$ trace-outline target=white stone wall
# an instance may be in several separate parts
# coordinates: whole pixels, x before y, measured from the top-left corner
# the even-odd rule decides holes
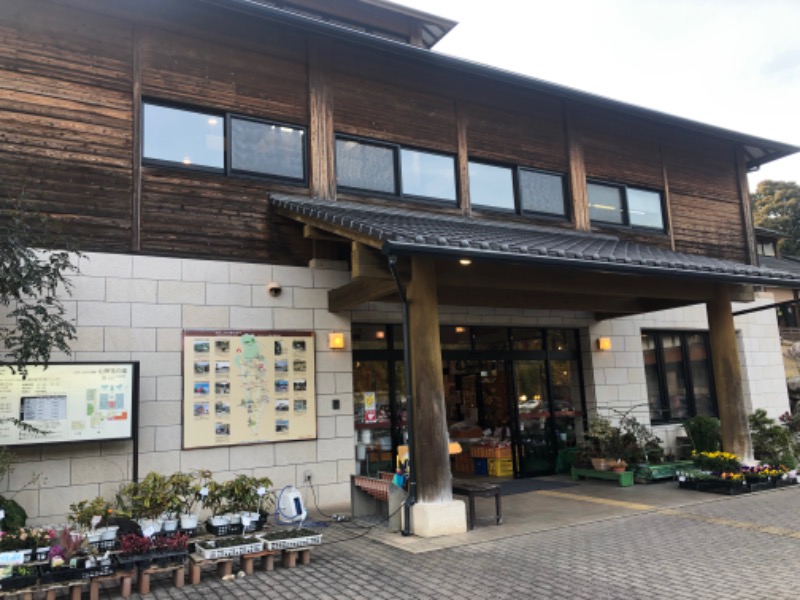
[[[587,386],[587,400],[591,414],[594,408],[600,415],[613,417],[619,413],[631,410],[640,422],[650,423],[641,338],[641,329],[708,330],[705,304],[686,307],[605,321],[590,325],[588,329],[589,344],[583,346]],[[783,366],[777,320],[774,310],[767,310],[735,317],[739,353],[743,371],[745,399],[749,411],[759,408],[766,409],[770,417],[775,418],[789,409],[789,404]],[[675,437],[685,434],[679,425],[654,426],[655,433],[664,441],[668,451],[675,451]],[[754,303],[734,304],[733,312],[774,302],[770,294],[760,293]],[[611,337],[613,351],[607,352],[597,350],[598,337]]]
[[[350,280],[343,263],[317,263],[308,268],[90,253],[80,263],[81,274],[73,278],[74,290],[64,304],[77,325],[78,340],[72,344],[72,356],[54,356],[53,361],[140,361],[139,477],[151,470],[166,473],[208,467],[222,481],[238,473],[269,477],[277,487],[302,484],[304,471],[310,470],[320,506],[335,506],[349,503],[349,475],[354,472],[352,369],[349,338],[350,315],[333,315],[327,309],[327,291]],[[296,329],[316,331],[317,440],[183,451],[181,447],[182,381],[182,329]],[[109,496],[132,475],[132,442],[113,442],[70,445],[37,446],[17,449],[17,465],[2,488],[4,496],[16,493],[15,499],[25,508],[34,524],[62,521],[70,503],[100,495]],[[328,333],[335,330],[347,332],[347,351],[328,351]],[[281,283],[284,292],[276,299],[269,295],[265,285],[272,280]],[[38,483],[25,487],[35,474],[40,474]],[[306,502],[313,506],[313,499],[306,489]],[[332,400],[339,399],[341,408],[334,410]]]

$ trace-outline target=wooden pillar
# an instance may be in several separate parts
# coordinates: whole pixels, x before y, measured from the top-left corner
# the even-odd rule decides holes
[[[750,199],[745,158],[743,148],[736,146],[735,151],[736,169],[738,188],[745,239],[746,261],[749,264],[757,265],[758,263],[754,224]]]
[[[569,187],[572,217],[575,228],[580,231],[591,231],[591,227],[586,179],[586,168],[581,137],[574,124],[569,105],[565,103],[564,108],[564,122],[567,145],[567,154],[569,170]]]
[[[411,280],[407,289],[409,306],[411,369],[413,400],[413,426],[414,464],[417,487],[418,502],[439,503],[452,501],[451,477],[448,447],[448,436],[442,367],[435,265],[430,258],[414,257],[411,261]]]
[[[141,66],[141,36],[139,28],[134,26],[132,33],[132,157],[132,175],[131,224],[131,250],[136,253],[141,252],[141,211],[142,189],[142,171],[141,167],[143,150],[142,145],[142,95]]]
[[[724,451],[734,453],[747,462],[753,461],[753,454],[744,395],[742,373],[736,339],[729,289],[722,285],[716,287],[713,299],[706,303],[709,327],[709,334],[719,414],[721,423],[722,446]]]
[[[456,103],[455,108],[457,132],[457,146],[458,150],[457,157],[458,187],[460,192],[459,197],[460,206],[463,215],[467,215],[471,214],[471,207],[469,177],[469,163],[468,134],[469,118],[467,113],[462,104]]]
[[[308,73],[309,89],[309,140],[310,188],[312,196],[328,200],[334,200],[336,187],[335,162],[335,141],[333,121],[333,95],[329,57],[331,50],[329,41],[310,40],[308,49],[309,61]]]

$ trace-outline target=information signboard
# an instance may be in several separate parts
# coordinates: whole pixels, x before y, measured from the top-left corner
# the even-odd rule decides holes
[[[29,365],[25,379],[18,373],[14,375],[8,367],[0,367],[0,445],[19,445],[133,439],[134,417],[138,402],[138,362],[108,362],[104,363],[52,363],[46,368],[42,365]],[[17,419],[41,432],[35,433],[17,426],[11,419]]]

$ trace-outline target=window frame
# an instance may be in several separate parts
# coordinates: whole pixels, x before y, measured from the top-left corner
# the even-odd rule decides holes
[[[561,172],[505,163],[477,158],[469,157],[468,163],[504,168],[511,170],[512,176],[512,189],[514,197],[514,205],[513,209],[477,204],[470,198],[470,208],[477,211],[498,214],[509,215],[513,214],[524,217],[533,217],[539,219],[548,219],[561,222],[569,222],[572,216],[568,199],[566,174]],[[535,210],[523,209],[522,203],[521,174],[522,171],[558,177],[561,181],[563,213],[559,214]]]
[[[709,378],[709,393],[713,410],[713,416],[719,417],[719,407],[714,376],[709,333],[705,330],[641,329],[640,336],[648,335],[652,336],[655,342],[655,352],[659,391],[659,401],[661,413],[669,416],[665,419],[655,419],[648,405],[648,411],[650,415],[651,425],[668,425],[682,422],[681,417],[673,417],[670,405],[666,375],[663,341],[663,335],[679,335],[681,344],[681,362],[684,372],[687,404],[690,417],[697,416],[697,404],[695,393],[694,378],[691,367],[691,358],[688,350],[688,337],[698,335],[702,338],[705,346],[706,358],[706,366]],[[642,348],[642,356],[644,357],[645,348]]]
[[[339,140],[346,141],[353,141],[363,145],[374,146],[391,149],[393,157],[395,193],[390,193],[357,187],[339,185],[337,176],[337,191],[362,195],[370,195],[383,198],[398,199],[406,201],[431,204],[442,206],[453,206],[458,207],[461,194],[458,177],[458,166],[457,155],[415,146],[411,146],[342,133],[336,133],[334,137],[334,146]],[[453,178],[455,189],[455,196],[454,200],[406,193],[403,188],[402,166],[401,151],[405,150],[449,158],[453,160]],[[335,171],[336,169],[336,152],[334,147]]]
[[[606,227],[621,227],[640,231],[666,233],[667,231],[665,194],[664,196],[663,190],[636,185],[632,185],[599,179],[586,178],[587,192],[587,202],[591,213],[591,206],[588,188],[589,184],[617,189],[621,191],[621,199],[622,205],[621,209],[622,223],[608,221],[604,221],[590,218],[590,223]],[[628,189],[631,189],[658,194],[661,217],[661,227],[651,227],[643,225],[631,224],[628,196]]]
[[[229,111],[208,109],[195,105],[161,100],[145,96],[140,99],[141,113],[140,135],[141,139],[141,166],[151,166],[221,175],[233,178],[277,182],[289,185],[308,186],[308,128],[301,125],[246,115]],[[149,158],[145,154],[146,121],[144,114],[146,104],[170,109],[203,114],[220,118],[223,124],[223,168],[199,165],[187,165],[181,162]],[[231,122],[234,118],[266,125],[290,128],[302,132],[301,157],[303,175],[302,179],[235,169],[232,166],[232,129]]]

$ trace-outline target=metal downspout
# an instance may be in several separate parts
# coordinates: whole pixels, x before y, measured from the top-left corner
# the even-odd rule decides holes
[[[411,389],[410,341],[409,328],[409,321],[408,302],[405,289],[403,286],[396,268],[397,256],[389,255],[388,260],[389,268],[394,278],[402,303],[402,322],[404,345],[404,374],[406,397],[407,432],[409,484],[408,496],[404,506],[404,524],[402,535],[407,536],[411,535],[410,526],[410,508],[416,501],[416,488],[413,429],[413,407]]]

